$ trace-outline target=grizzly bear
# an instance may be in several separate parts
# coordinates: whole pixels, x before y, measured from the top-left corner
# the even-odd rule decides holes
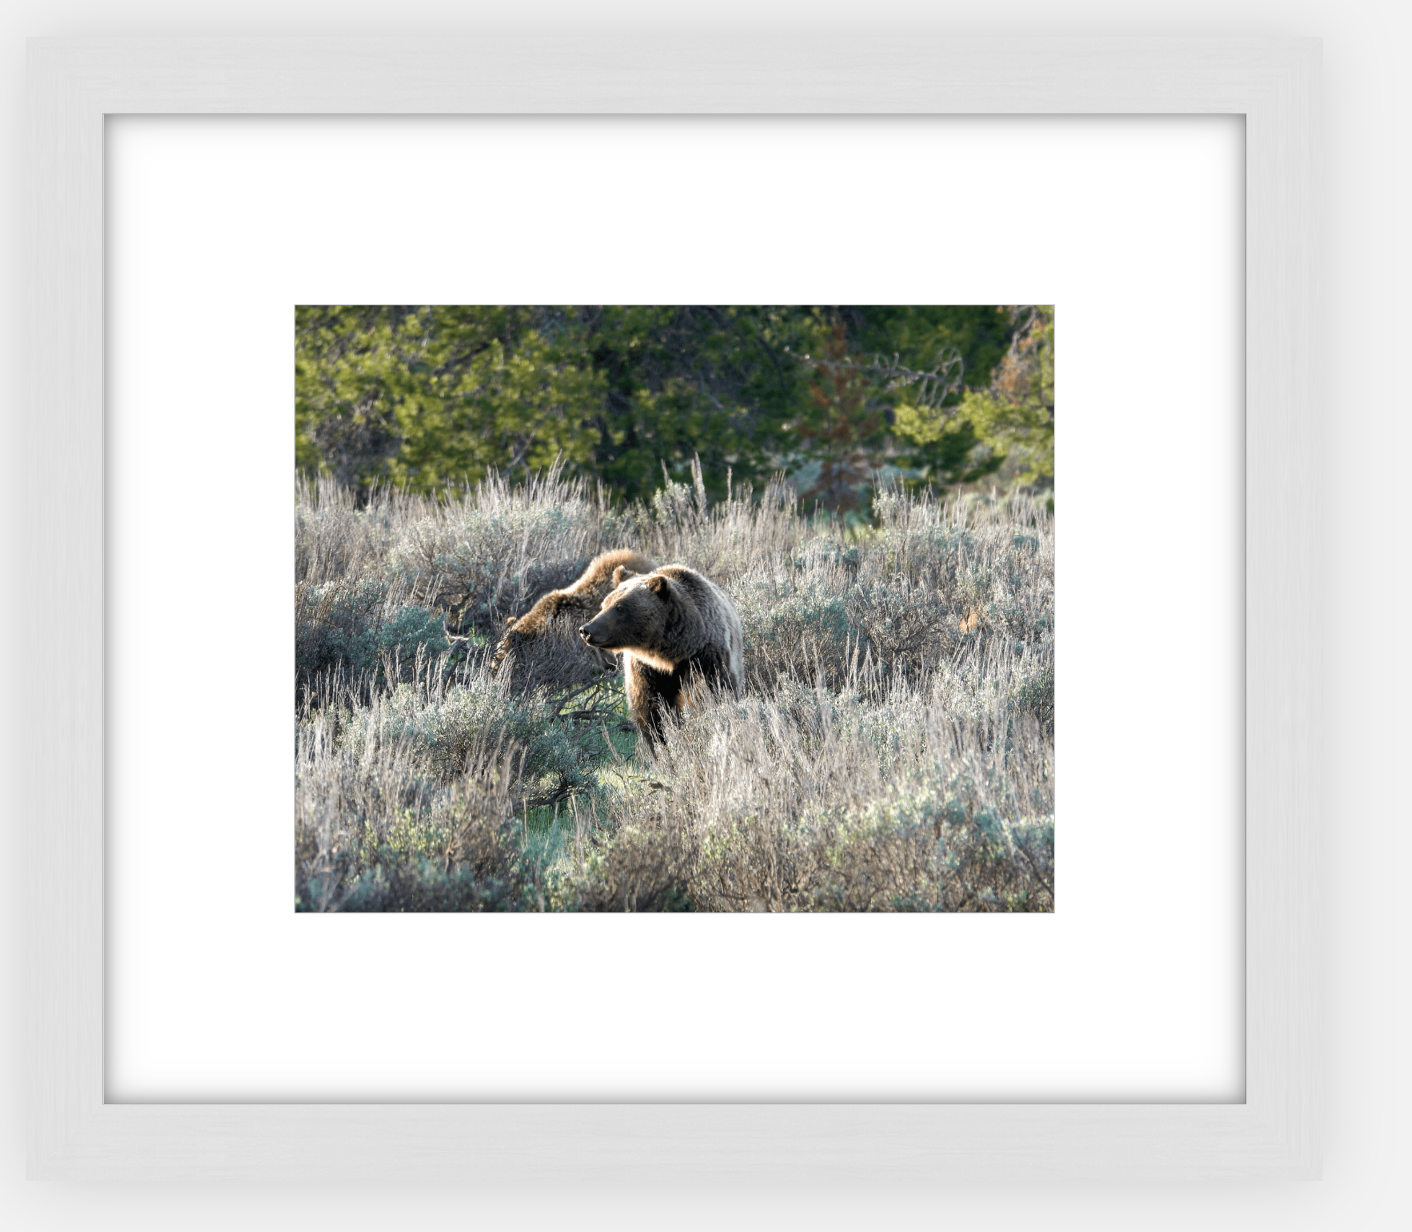
[[[613,572],[614,589],[608,594],[599,613],[579,630],[584,643],[595,650],[620,653],[624,661],[625,687],[632,719],[652,751],[662,741],[666,718],[680,716],[686,707],[695,703],[706,686],[739,696],[743,690],[743,630],[735,605],[722,589],[691,568],[676,563],[641,575],[621,566]]]
[[[567,634],[597,612],[602,601],[616,584],[613,579],[616,570],[624,568],[637,572],[650,572],[654,567],[644,556],[629,550],[618,550],[598,555],[571,586],[544,594],[525,615],[507,618],[507,630],[497,647],[493,662],[496,667],[526,648],[529,641],[543,637],[557,618],[563,617]],[[610,653],[589,648],[589,657],[593,668],[610,673],[617,668],[616,658]]]

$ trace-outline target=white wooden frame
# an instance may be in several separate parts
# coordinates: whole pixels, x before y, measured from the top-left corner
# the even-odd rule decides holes
[[[23,791],[30,877],[30,1175],[93,1179],[386,1177],[507,1181],[551,1174],[562,1180],[732,1178],[741,1180],[1305,1177],[1317,1175],[1316,631],[1314,477],[1316,391],[1314,363],[1319,53],[1317,40],[1175,39],[686,38],[266,39],[40,40],[30,43],[29,86],[32,185],[30,373],[27,575],[17,594],[66,596],[104,576],[104,120],[122,113],[1235,113],[1245,116],[1247,161],[1246,786],[1247,1099],[1239,1105],[120,1105],[104,1103],[104,634],[83,605],[66,601],[45,607],[43,641],[64,646],[64,656],[24,657],[20,711],[29,718]]]

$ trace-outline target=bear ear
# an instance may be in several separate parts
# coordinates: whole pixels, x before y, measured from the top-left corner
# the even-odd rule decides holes
[[[620,585],[626,580],[630,579],[639,575],[635,571],[628,569],[624,566],[620,565],[614,568],[612,576],[612,583],[615,588]]]
[[[512,626],[516,624],[518,620],[518,617],[508,616],[505,622],[507,626]]]
[[[648,578],[645,584],[648,589],[660,596],[665,596],[669,588],[669,582],[667,578],[659,574],[652,574]]]

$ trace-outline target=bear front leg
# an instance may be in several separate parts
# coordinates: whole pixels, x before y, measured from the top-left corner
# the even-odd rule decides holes
[[[669,716],[675,716],[679,700],[681,685],[676,673],[666,673],[651,667],[635,657],[630,657],[627,674],[626,687],[631,717],[640,734],[646,741],[649,751],[655,753],[664,737],[665,725]]]

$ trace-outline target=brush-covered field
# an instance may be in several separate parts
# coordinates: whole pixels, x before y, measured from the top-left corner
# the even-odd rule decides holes
[[[361,508],[338,486],[300,483],[296,491],[295,900],[298,910],[428,911],[515,910],[1053,911],[1054,728],[1053,519],[1042,496],[962,497],[945,503],[886,490],[874,498],[875,527],[853,528],[800,511],[787,485],[710,504],[701,485],[668,484],[647,506],[614,507],[605,493],[552,474],[521,486],[494,479],[457,498],[437,500],[383,492]],[[627,722],[620,675],[598,675],[567,627],[512,664],[491,663],[507,617],[522,615],[543,592],[571,583],[595,554],[624,547],[702,571],[732,595],[745,627],[747,694],[695,709],[653,759]]]

